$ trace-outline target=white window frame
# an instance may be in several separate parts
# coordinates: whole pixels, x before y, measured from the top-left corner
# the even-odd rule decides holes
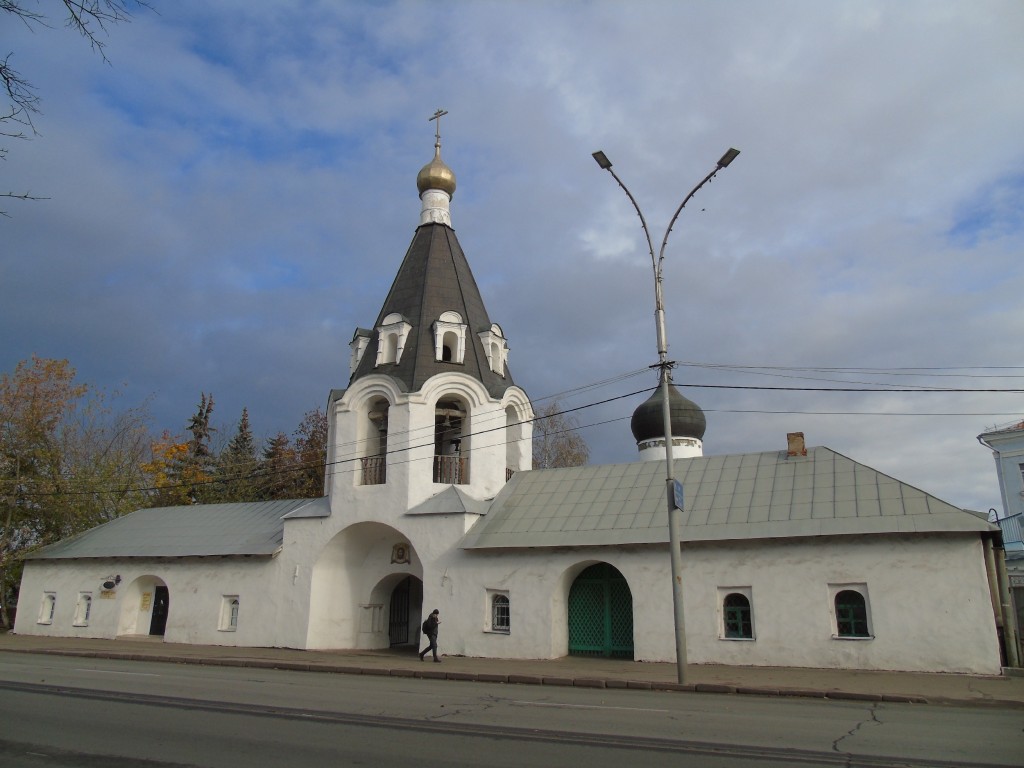
[[[220,620],[219,631],[229,632],[233,632],[237,631],[240,611],[240,600],[238,595],[224,595],[222,599],[221,615]]]
[[[502,590],[488,589],[486,592],[486,606],[487,610],[486,623],[486,631],[497,634],[510,634],[511,628],[511,603],[508,590]],[[503,626],[495,621],[496,605],[497,601],[503,599],[507,610],[507,625]]]
[[[499,325],[493,323],[489,330],[477,334],[484,348],[486,358],[491,371],[504,378],[509,352],[508,344]]]
[[[854,583],[832,583],[828,584],[829,596],[829,610],[831,621],[832,639],[840,641],[869,641],[875,638],[872,617],[871,604],[867,584],[859,581]],[[845,591],[853,591],[859,593],[864,600],[866,627],[867,632],[866,636],[848,635],[839,635],[839,621],[836,611],[836,598],[838,594]]]
[[[756,640],[756,626],[754,612],[754,603],[751,586],[731,587],[718,587],[718,599],[717,603],[718,615],[719,639],[732,642],[751,642]],[[751,633],[751,637],[735,637],[727,636],[726,623],[725,599],[732,594],[738,594],[744,596],[749,603]]]
[[[449,362],[455,364],[464,364],[467,325],[463,323],[461,315],[453,311],[447,311],[442,313],[437,321],[433,323],[435,346],[435,357],[437,361]],[[447,335],[455,335],[455,344],[452,350],[452,359],[447,361],[443,361],[444,342]]]
[[[375,367],[385,364],[398,364],[401,359],[409,332],[413,326],[399,313],[390,313],[383,320],[381,325],[376,328],[378,336],[377,353]]]
[[[42,597],[39,614],[37,621],[38,624],[49,625],[53,623],[55,614],[56,600],[56,592],[49,591],[45,591]]]
[[[89,625],[91,614],[93,599],[91,592],[79,592],[75,613],[74,626],[79,627],[84,627]]]
[[[350,361],[350,374],[354,373],[360,363],[371,338],[371,332],[361,329],[357,329],[349,346],[351,350]]]

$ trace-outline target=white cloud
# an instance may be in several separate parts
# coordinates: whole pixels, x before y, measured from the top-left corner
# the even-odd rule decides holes
[[[110,30],[107,67],[69,30],[9,31],[17,64],[45,98],[36,141],[11,146],[3,183],[53,198],[44,202],[7,204],[0,249],[2,370],[33,353],[70,359],[85,379],[102,385],[126,381],[139,400],[152,392],[159,427],[182,429],[202,391],[213,391],[225,423],[248,405],[257,433],[289,431],[347,377],[347,344],[356,325],[371,325],[417,224],[416,173],[432,154],[434,108],[443,107],[444,157],[459,177],[452,218],[493,317],[509,334],[515,379],[537,398],[644,368],[656,360],[650,258],[630,202],[589,154],[603,148],[645,212],[657,249],[675,207],[730,145],[743,151],[738,160],[692,199],[669,239],[664,273],[671,353],[676,360],[734,364],[891,368],[1019,365],[1024,325],[1020,194],[1024,157],[1021,147],[1024,8],[1017,2],[792,2],[771,3],[444,2],[264,4],[178,2]],[[973,437],[1021,411],[1019,394],[902,395],[785,393],[694,388],[687,393],[708,409],[707,452],[772,450],[793,430],[961,505],[988,508],[999,500],[991,458]],[[613,422],[586,430],[596,460],[632,460],[628,416],[643,395],[580,412],[581,423]],[[680,367],[676,379],[691,384],[764,384],[765,377]],[[575,405],[654,385],[650,373],[569,399]],[[972,413],[968,416],[863,416],[756,413],[774,411]],[[915,382],[1011,388],[1018,379],[919,379]]]

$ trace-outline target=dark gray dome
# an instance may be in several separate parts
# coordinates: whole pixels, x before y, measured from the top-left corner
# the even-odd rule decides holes
[[[706,429],[706,420],[704,412],[698,405],[684,396],[670,382],[669,387],[669,395],[671,426],[673,438],[681,437],[702,440]],[[648,400],[644,402],[634,411],[631,421],[631,429],[637,443],[654,439],[664,438],[662,399],[662,390],[660,384]]]

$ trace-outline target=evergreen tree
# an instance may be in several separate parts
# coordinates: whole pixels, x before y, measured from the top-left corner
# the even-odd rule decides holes
[[[263,459],[261,463],[260,498],[268,500],[296,498],[296,454],[286,433],[280,432],[269,440],[263,452]]]
[[[258,473],[260,465],[255,441],[251,430],[247,408],[243,408],[236,432],[226,447],[217,458],[218,476],[220,480],[216,489],[217,500],[224,502],[241,502],[258,500],[260,493]]]
[[[187,430],[192,436],[188,443],[188,454],[185,458],[186,467],[182,473],[184,481],[194,483],[189,490],[189,496],[193,503],[203,503],[215,500],[218,491],[211,484],[217,468],[210,446],[211,436],[217,430],[210,426],[210,419],[214,406],[214,399],[212,393],[208,398],[205,393],[201,393],[201,399],[196,413],[189,421]]]

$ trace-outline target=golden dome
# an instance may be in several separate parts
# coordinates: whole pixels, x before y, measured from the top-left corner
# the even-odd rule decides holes
[[[456,189],[456,181],[454,172],[441,160],[439,144],[435,144],[435,155],[431,162],[424,166],[419,172],[417,178],[417,185],[420,196],[428,190],[433,189],[444,191],[451,197]]]

